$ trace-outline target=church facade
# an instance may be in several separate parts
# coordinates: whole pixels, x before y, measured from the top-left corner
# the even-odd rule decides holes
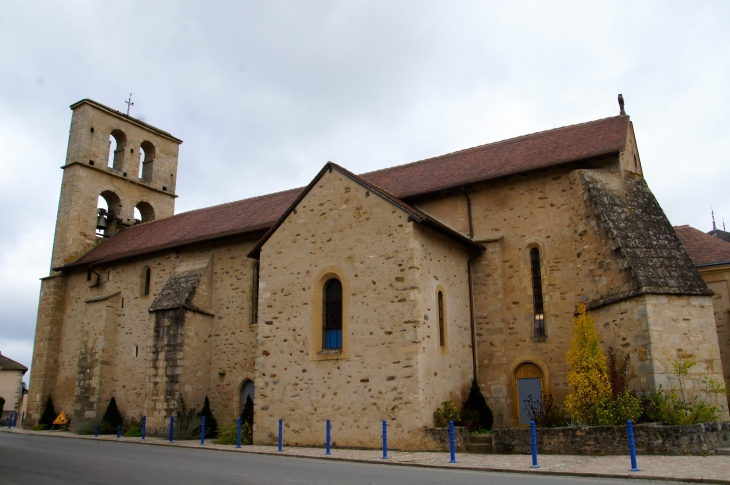
[[[594,315],[605,352],[611,346],[620,358],[630,354],[629,387],[643,393],[671,382],[671,359],[694,356],[699,362],[689,379],[696,390],[705,375],[721,380],[730,370],[722,367],[711,292],[705,284],[643,178],[638,149],[629,116],[621,115],[489,144],[422,161],[360,175],[328,162],[306,187],[173,215],[180,139],[88,99],[74,105],[49,277],[42,279],[27,421],[32,426],[48,396],[75,420],[97,419],[112,396],[128,415],[146,415],[150,427],[164,428],[180,397],[197,407],[207,395],[218,420],[238,415],[248,395],[254,400],[254,444],[275,443],[279,418],[284,420],[286,444],[321,445],[325,420],[332,419],[334,442],[339,446],[378,447],[381,419],[389,420],[389,440],[394,449],[426,449],[425,428],[433,426],[433,411],[446,399],[459,404],[466,398],[471,379],[475,377],[500,426],[524,426],[526,392],[550,394],[559,406],[568,392],[566,357],[577,303],[585,303]],[[727,419],[727,401],[717,402]],[[110,135],[118,147],[110,154]],[[107,209],[97,210],[99,196]]]

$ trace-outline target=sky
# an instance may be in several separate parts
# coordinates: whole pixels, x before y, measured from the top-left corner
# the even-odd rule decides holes
[[[622,93],[634,126],[646,180],[673,225],[689,224],[706,232],[712,229],[710,211],[730,225],[728,142],[730,138],[730,2],[606,1],[367,1],[66,1],[0,0],[0,305],[0,352],[30,367],[40,284],[39,278],[48,275],[59,192],[73,103],[87,97],[123,112],[132,92],[131,115],[185,140],[180,149],[176,213],[306,185],[326,162],[331,160],[358,174],[538,131],[618,115],[617,94]]]

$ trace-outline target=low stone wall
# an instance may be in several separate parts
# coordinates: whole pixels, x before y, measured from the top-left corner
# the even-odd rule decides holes
[[[450,448],[449,428],[423,428],[423,433],[420,445],[419,451],[444,451],[448,452]],[[455,427],[455,440],[457,453],[466,451],[466,446],[468,439],[468,429],[465,427]]]
[[[634,425],[635,442],[637,454],[652,455],[698,455],[713,454],[716,448],[730,447],[730,422],[722,422],[680,426],[669,426],[649,424]],[[541,428],[537,430],[538,451],[542,454],[596,455],[625,455],[629,454],[627,432],[626,426],[600,426],[581,428]],[[493,429],[493,449],[495,453],[516,453],[527,454],[531,453],[530,438],[530,430],[525,428]]]

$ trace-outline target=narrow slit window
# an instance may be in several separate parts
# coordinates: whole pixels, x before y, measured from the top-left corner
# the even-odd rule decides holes
[[[324,287],[324,336],[323,349],[342,349],[342,286],[340,281],[334,278],[327,281]]]
[[[259,262],[255,262],[252,267],[252,277],[251,300],[251,324],[255,324],[258,323],[258,308],[259,286]]]
[[[439,341],[439,345],[444,348],[445,344],[445,330],[444,315],[443,294],[440,290],[437,295],[438,303],[438,319]]]
[[[150,293],[151,271],[149,267],[148,266],[145,270],[144,275],[143,296],[148,296]]]
[[[534,337],[545,337],[545,327],[544,308],[541,275],[541,271],[540,254],[538,248],[532,248],[530,252],[531,269],[532,281],[533,298],[534,314]]]

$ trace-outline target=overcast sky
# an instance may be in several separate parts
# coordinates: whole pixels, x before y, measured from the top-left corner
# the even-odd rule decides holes
[[[711,230],[710,207],[730,224],[728,141],[730,137],[730,2],[582,2],[340,1],[143,1],[45,2],[0,0],[0,311],[0,352],[30,367],[40,278],[48,274],[54,226],[71,116],[68,105],[87,97],[123,112],[130,91],[135,104],[130,114],[185,140],[180,151],[176,213],[307,184],[328,159],[358,174],[550,128],[618,115],[617,94],[622,92],[635,129],[646,179],[673,225],[689,224],[704,231]]]

